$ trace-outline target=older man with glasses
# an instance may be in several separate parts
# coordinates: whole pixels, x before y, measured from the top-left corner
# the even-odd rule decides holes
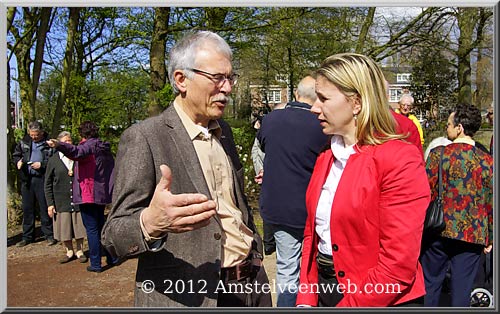
[[[243,172],[229,125],[221,119],[237,76],[231,67],[232,52],[227,43],[215,33],[202,31],[187,35],[171,49],[168,68],[169,78],[176,96],[172,104],[161,114],[137,124],[125,131],[121,138],[117,155],[116,177],[112,209],[103,231],[103,243],[110,252],[121,257],[138,257],[135,297],[135,305],[144,307],[217,306],[246,307],[271,306],[271,295],[263,291],[263,285],[269,287],[268,278],[262,265],[262,242],[258,234],[244,193]]]

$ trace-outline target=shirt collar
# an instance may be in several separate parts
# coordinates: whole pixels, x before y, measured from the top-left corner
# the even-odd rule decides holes
[[[201,135],[205,136],[201,126],[195,124],[184,111],[178,103],[174,101],[173,104],[175,109],[181,120],[181,121],[185,128],[191,140],[192,141]],[[219,124],[216,120],[210,120],[208,126],[208,132],[215,135],[219,140],[222,132]]]
[[[454,140],[453,143],[463,143],[468,144],[474,146],[475,146],[475,142],[472,138],[468,137],[459,137]]]
[[[338,160],[342,165],[342,167],[345,167],[345,165],[350,156],[351,155],[355,153],[355,149],[354,148],[355,144],[345,147],[343,137],[338,135],[333,135],[331,139],[331,149],[334,156],[336,160]]]

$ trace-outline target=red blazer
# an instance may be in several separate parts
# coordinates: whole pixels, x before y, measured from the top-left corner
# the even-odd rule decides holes
[[[332,207],[331,220],[331,235],[334,265],[339,283],[348,287],[349,283],[366,292],[348,293],[344,291],[344,298],[337,306],[353,306],[358,307],[375,306],[382,307],[395,305],[423,296],[425,292],[423,274],[419,260],[422,232],[426,209],[430,200],[430,189],[422,157],[414,145],[398,140],[391,140],[381,145],[360,147],[348,160],[337,189]],[[306,200],[308,215],[305,228],[300,277],[300,286],[296,303],[317,306],[318,299],[317,292],[318,275],[316,261],[319,238],[315,231],[315,223],[316,209],[322,186],[325,182],[334,159],[332,152],[329,148],[318,157],[307,191]],[[376,284],[398,284],[400,293],[368,293],[371,288],[384,287]]]

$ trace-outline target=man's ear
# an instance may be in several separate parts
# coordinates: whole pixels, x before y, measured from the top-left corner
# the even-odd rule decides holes
[[[182,93],[186,91],[186,77],[183,71],[179,70],[175,70],[174,73],[173,77],[175,82],[175,84],[178,90]]]

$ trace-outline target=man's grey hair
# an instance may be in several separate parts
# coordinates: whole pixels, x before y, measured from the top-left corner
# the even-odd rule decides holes
[[[37,121],[33,121],[28,124],[28,130],[31,131],[43,131],[43,127],[41,123]]]
[[[58,140],[61,140],[62,138],[67,136],[71,137],[71,133],[67,131],[63,131],[59,133],[57,137]]]
[[[186,70],[190,68],[196,68],[201,65],[196,64],[196,58],[199,51],[211,44],[217,52],[223,54],[230,60],[232,59],[232,52],[230,47],[224,39],[217,34],[209,31],[200,31],[188,34],[175,44],[174,46],[170,51],[168,65],[168,76],[175,95],[179,95],[179,91],[175,83],[174,76],[174,71],[179,70],[184,70],[187,78],[193,78],[194,72]]]

